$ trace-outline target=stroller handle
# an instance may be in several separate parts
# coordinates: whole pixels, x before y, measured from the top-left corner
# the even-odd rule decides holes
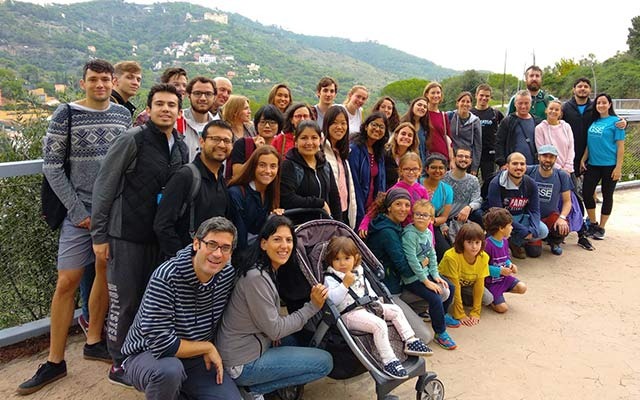
[[[320,214],[322,218],[319,219],[333,219],[331,215],[327,213],[327,211],[323,208],[294,208],[290,209],[285,209],[283,215],[290,218],[306,214],[315,213]]]

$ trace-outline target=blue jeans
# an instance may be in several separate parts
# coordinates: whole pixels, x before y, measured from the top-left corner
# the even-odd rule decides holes
[[[538,221],[538,236],[527,240],[523,239],[529,234],[529,231],[525,229],[520,229],[514,225],[513,229],[509,242],[517,246],[522,246],[528,241],[533,241],[542,239],[546,238],[549,232],[547,226],[542,221]],[[512,217],[514,221],[518,223],[525,227],[529,227],[529,221],[530,217],[527,213]]]
[[[404,285],[405,288],[411,292],[427,301],[429,305],[429,314],[431,318],[431,322],[435,333],[440,334],[446,331],[444,315],[453,301],[454,297],[455,288],[449,280],[442,276],[440,277],[447,282],[450,292],[449,298],[442,302],[441,295],[427,288],[421,281],[417,281]],[[431,277],[428,279],[432,280]]]
[[[137,390],[144,392],[147,400],[197,399],[216,400],[241,400],[241,396],[232,379],[225,373],[223,377],[223,383],[219,385],[216,382],[216,369],[213,365],[210,370],[207,370],[202,356],[186,359],[181,359],[174,357],[164,357],[157,360],[149,351],[128,357],[125,364],[125,375]]]
[[[249,392],[262,394],[271,392],[281,388],[305,384],[322,378],[328,375],[333,367],[332,356],[326,351],[315,348],[284,346],[270,348],[257,359],[244,365],[242,372],[235,380],[237,385],[248,387]]]

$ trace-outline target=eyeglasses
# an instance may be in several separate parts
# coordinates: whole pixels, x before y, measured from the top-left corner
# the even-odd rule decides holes
[[[458,154],[457,156],[456,154],[456,158],[465,159],[471,159],[471,156],[462,154]]]
[[[278,122],[273,120],[261,120],[257,123],[260,125],[265,126],[278,126]]]
[[[215,94],[214,92],[207,92],[195,91],[190,94],[197,98],[204,96],[208,99],[212,98],[216,95]]]
[[[232,246],[230,245],[221,245],[215,241],[210,241],[200,240],[200,242],[205,244],[207,249],[212,252],[214,252],[219,249],[220,249],[221,253],[224,254],[230,254],[232,250]]]
[[[433,217],[433,215],[426,213],[413,213],[414,220],[416,218],[422,219],[425,219]]]
[[[220,143],[224,143],[224,145],[228,145],[227,146],[232,144],[232,139],[219,137],[215,136],[208,136],[204,139],[207,140],[209,140],[208,139],[212,141],[214,145],[219,145]]]
[[[418,167],[414,168],[402,168],[402,171],[406,173],[418,173],[420,170],[420,168],[416,168]]]
[[[375,128],[382,130],[386,129],[384,124],[380,124],[375,122],[371,122],[369,125],[370,127]]]

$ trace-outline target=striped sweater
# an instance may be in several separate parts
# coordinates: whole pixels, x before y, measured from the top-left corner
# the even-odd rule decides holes
[[[217,323],[221,317],[234,284],[235,269],[229,263],[207,283],[200,283],[192,265],[191,244],[178,252],[175,257],[160,265],[152,275],[145,292],[138,312],[125,340],[122,350],[122,354],[129,355],[150,351],[156,359],[175,356],[180,344],[180,339],[195,341],[212,341]]]
[[[77,224],[89,217],[92,197],[93,185],[102,162],[110,146],[116,138],[127,130],[131,125],[131,115],[127,109],[112,102],[107,110],[95,110],[71,102],[72,117],[71,123],[70,178],[65,175],[63,167],[67,143],[67,138],[69,110],[67,104],[61,104],[55,111],[48,126],[43,147],[43,172],[55,193],[68,211],[67,215],[72,223]]]

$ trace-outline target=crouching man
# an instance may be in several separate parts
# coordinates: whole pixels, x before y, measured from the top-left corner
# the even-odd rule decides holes
[[[177,253],[175,257],[160,265],[152,274],[133,324],[126,337],[122,351],[127,357],[123,363],[126,378],[138,391],[144,391],[147,399],[174,399],[183,398],[206,399],[242,399],[233,380],[223,372],[222,360],[212,341],[216,326],[220,320],[234,284],[235,272],[229,261],[237,239],[236,229],[230,221],[222,217],[213,217],[203,222],[198,229],[192,243]]]

